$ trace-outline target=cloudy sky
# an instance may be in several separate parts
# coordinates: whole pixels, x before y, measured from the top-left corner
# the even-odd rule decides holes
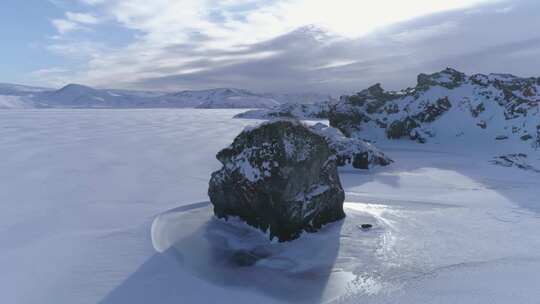
[[[292,92],[309,91],[336,93],[355,91],[377,82],[390,89],[413,86],[418,73],[438,71],[448,66],[470,73],[504,72],[527,76],[540,75],[540,0],[376,0],[151,0],[2,0],[0,4],[0,35],[2,42],[0,49],[0,82],[18,83],[57,87],[70,83],[80,83],[98,87],[167,90],[236,87],[259,91]]]

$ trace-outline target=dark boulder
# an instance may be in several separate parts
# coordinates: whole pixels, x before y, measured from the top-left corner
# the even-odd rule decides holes
[[[239,217],[248,224],[269,234],[270,239],[277,237],[280,242],[296,239],[304,231],[315,232],[325,224],[342,219],[345,215],[343,210],[344,194],[338,174],[334,152],[329,146],[325,138],[297,121],[287,120],[278,120],[261,124],[260,126],[243,131],[234,141],[231,146],[218,153],[217,158],[223,165],[222,169],[213,173],[210,181],[209,192],[210,199],[214,207],[214,213],[219,218]]]
[[[359,228],[363,230],[367,230],[373,228],[373,225],[371,224],[362,224],[358,226]]]

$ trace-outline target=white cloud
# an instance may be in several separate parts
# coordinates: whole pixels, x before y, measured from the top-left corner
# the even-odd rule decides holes
[[[432,25],[417,29],[411,30],[407,29],[392,36],[392,39],[402,42],[408,42],[421,41],[427,39],[431,37],[448,33],[455,30],[457,30],[460,28],[456,22],[448,21],[440,24]]]
[[[63,35],[71,32],[80,30],[87,29],[86,26],[93,25],[100,23],[100,19],[91,14],[85,13],[79,13],[71,12],[67,11],[65,14],[65,18],[61,19],[54,19],[50,21],[57,30],[60,35]]]
[[[91,14],[83,13],[66,12],[66,16],[68,20],[76,23],[85,24],[96,24],[100,22],[100,20]]]
[[[101,4],[106,2],[106,0],[79,0],[82,2],[89,5],[94,5]]]
[[[506,7],[498,4],[485,11],[480,4],[503,2],[505,0],[449,0],[445,1],[419,0],[400,1],[388,0],[369,1],[331,0],[147,0],[78,0],[88,5],[88,12],[67,12],[63,24],[63,33],[105,22],[135,31],[134,41],[123,47],[110,48],[105,45],[84,41],[59,41],[47,48],[57,54],[87,58],[79,71],[70,75],[70,80],[95,85],[132,86],[136,84],[145,83],[146,79],[171,79],[158,84],[177,89],[181,80],[205,77],[201,83],[207,86],[233,80],[240,84],[257,82],[257,77],[280,77],[271,73],[289,73],[305,83],[310,77],[330,85],[341,79],[350,78],[352,73],[357,73],[358,66],[373,70],[378,65],[378,72],[372,75],[389,75],[395,73],[396,67],[385,66],[381,68],[380,62],[388,58],[408,56],[409,63],[417,65],[458,52],[488,47],[500,40],[495,37],[478,35],[475,28],[467,28],[468,36],[476,38],[457,48],[437,39],[442,36],[460,46],[459,37],[464,32],[461,19],[471,17],[466,13],[475,10],[485,12]],[[278,42],[270,40],[308,24],[322,25],[329,32],[347,37],[329,43],[329,35],[308,32],[320,45],[313,45],[299,38]],[[436,16],[460,9],[459,13],[453,14],[451,18],[423,24],[409,23],[423,16]],[[308,77],[298,71],[311,72],[319,70],[330,71],[341,71],[322,80],[320,75]],[[214,72],[222,77],[216,80],[210,76]],[[394,29],[388,32],[386,28],[391,24]],[[196,81],[183,82],[196,86]],[[499,29],[500,37],[507,35]],[[176,82],[174,76],[183,76]],[[424,54],[420,56],[409,56],[412,54]],[[426,44],[435,40],[436,44]]]
[[[89,60],[95,57],[98,57],[109,50],[107,47],[100,43],[96,42],[86,41],[69,42],[62,41],[61,43],[57,43],[51,44],[46,47],[47,50],[53,53],[67,57],[78,58],[85,60]]]
[[[385,25],[437,12],[470,6],[490,0],[449,0],[443,1],[421,0],[398,1],[390,0],[367,1],[333,0],[281,0],[273,1],[251,0],[125,0],[112,0],[102,3],[107,12],[115,18],[122,25],[145,33],[145,40],[158,44],[176,43],[189,39],[189,32],[199,32],[213,39],[207,45],[213,47],[229,47],[241,43],[253,43],[268,39],[305,25],[316,24],[347,37],[357,37]],[[213,11],[219,15],[220,21],[213,20]],[[240,6],[248,9],[239,10]]]
[[[31,72],[30,77],[34,79],[36,83],[43,84],[49,86],[54,86],[59,87],[64,85],[67,78],[73,72],[67,69],[60,67],[52,67],[50,68],[42,69]]]
[[[508,6],[508,7],[501,8],[496,10],[497,13],[505,14],[510,12],[514,9],[513,8],[512,6]]]
[[[56,29],[57,29],[58,33],[62,35],[79,29],[81,28],[81,26],[75,22],[70,21],[65,19],[53,19],[51,22]]]
[[[480,3],[490,1],[476,0],[447,0],[443,1],[423,0],[401,1],[389,0],[365,1],[332,0],[334,1],[316,0],[301,0],[286,11],[290,19],[303,19],[312,23],[322,24],[340,33],[349,37],[357,37],[383,26],[394,23],[412,19],[421,16],[454,9],[470,7]]]

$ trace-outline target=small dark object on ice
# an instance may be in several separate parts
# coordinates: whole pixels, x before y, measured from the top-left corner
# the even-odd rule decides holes
[[[372,228],[374,226],[371,224],[364,224],[357,226],[363,230],[367,230]]]

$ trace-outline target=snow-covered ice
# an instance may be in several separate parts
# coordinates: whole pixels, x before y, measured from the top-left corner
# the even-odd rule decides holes
[[[286,244],[266,243],[258,233],[240,224],[226,224],[212,218],[206,192],[210,173],[221,166],[214,155],[254,120],[231,119],[241,111],[232,110],[20,110],[0,111],[0,270],[1,303],[280,303],[290,301],[345,303],[536,303],[540,297],[540,181],[536,172],[492,165],[483,150],[471,150],[459,145],[418,144],[410,142],[380,142],[377,146],[395,161],[391,166],[368,171],[341,169],[341,178],[346,194],[346,220],[329,225],[319,234],[304,234],[298,241]],[[249,268],[225,264],[233,250],[250,249],[256,244],[270,254]],[[365,223],[374,224],[373,229],[365,231],[356,226]]]

